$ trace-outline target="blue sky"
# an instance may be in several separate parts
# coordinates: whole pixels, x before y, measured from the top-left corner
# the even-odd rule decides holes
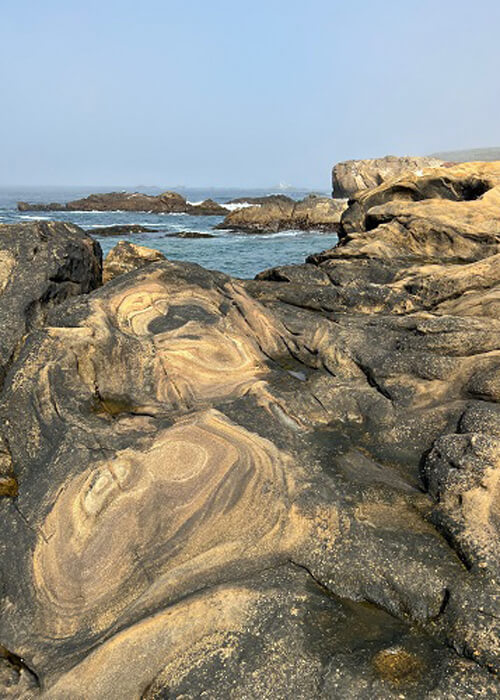
[[[394,154],[424,154],[440,150],[500,145],[500,1],[424,0],[263,1],[189,0],[2,0],[0,10],[0,184],[258,186],[281,182],[328,189],[331,165],[338,160]]]

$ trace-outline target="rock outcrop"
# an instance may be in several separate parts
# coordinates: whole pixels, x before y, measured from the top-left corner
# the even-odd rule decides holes
[[[160,251],[146,247],[137,245],[127,241],[120,241],[108,254],[104,260],[103,269],[103,282],[105,283],[118,276],[134,270],[142,268],[151,263],[166,260],[164,255]]]
[[[376,187],[389,180],[403,175],[417,173],[426,168],[442,167],[443,163],[441,159],[433,157],[405,157],[387,156],[382,158],[362,160],[353,160],[337,163],[332,169],[332,193],[334,198],[351,198],[356,192]]]
[[[126,234],[132,234],[149,232],[153,232],[156,230],[142,225],[132,224],[128,225],[112,225],[95,227],[86,231],[90,235],[103,237],[120,236]]]
[[[283,194],[272,194],[268,195],[253,197],[241,197],[230,200],[225,204],[240,204],[244,205],[248,204],[253,205],[260,205],[264,204],[281,202],[285,203],[297,201]]]
[[[44,324],[48,310],[72,296],[90,292],[101,284],[102,253],[99,244],[78,227],[71,224],[55,222],[33,222],[12,225],[0,224],[0,385],[9,366],[18,353],[26,333]]]
[[[344,216],[347,227],[337,248],[312,256],[306,264],[267,271],[258,280],[242,282],[188,263],[154,262],[51,310],[45,327],[31,330],[8,373],[1,398],[1,429],[19,491],[1,499],[0,577],[0,674],[7,697],[92,698],[229,697],[408,698],[496,697],[500,690],[500,548],[500,342],[498,258],[500,254],[500,164],[443,170],[440,188],[433,179],[409,177],[377,188],[373,205],[360,196]]]
[[[156,196],[139,193],[116,192],[97,194],[92,194],[85,198],[74,200],[64,204],[54,203],[50,204],[19,202],[17,207],[21,211],[139,211],[159,213],[187,213],[193,215],[225,215],[228,211],[212,200],[208,199],[196,205],[188,203],[184,197],[178,193],[168,191]]]
[[[165,237],[170,238],[195,239],[203,239],[214,238],[215,236],[214,234],[192,231],[182,231],[178,232],[166,234],[165,233]]]
[[[337,231],[341,216],[347,205],[347,203],[325,197],[311,195],[300,201],[296,201],[286,197],[265,198],[262,204],[238,209],[229,213],[221,224],[217,224],[216,229],[229,229],[252,233],[278,232],[289,229],[329,231]]]
[[[101,284],[102,256],[100,246],[75,225],[50,222],[11,225],[0,225],[0,389],[11,365],[19,354],[26,336],[29,332],[43,325],[49,310],[73,296],[90,292]],[[8,442],[2,436],[0,419],[0,497],[16,497],[18,489]],[[15,439],[21,439],[20,433]]]

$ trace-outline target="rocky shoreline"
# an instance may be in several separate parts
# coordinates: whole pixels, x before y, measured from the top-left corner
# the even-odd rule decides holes
[[[85,699],[185,697],[277,697],[386,699],[497,698],[500,656],[500,162],[466,164],[402,174],[351,196],[349,207],[338,214],[339,245],[309,257],[306,263],[267,270],[246,282],[187,263],[170,262],[141,247],[120,243],[103,267],[99,245],[76,225],[50,222],[0,226],[0,507],[2,519],[0,586],[0,693],[4,698],[78,698],[85,687]],[[287,202],[272,205],[287,216]]]
[[[65,211],[69,212],[84,211],[130,211],[158,213],[180,213],[203,216],[225,216],[224,220],[215,229],[230,230],[251,233],[268,233],[291,229],[325,231],[338,231],[340,218],[347,205],[347,201],[312,195],[298,201],[284,195],[269,195],[261,197],[248,197],[227,201],[227,206],[242,205],[229,212],[227,207],[209,199],[199,204],[191,204],[180,194],[173,192],[166,192],[158,196],[153,196],[136,193],[117,193],[93,194],[83,199],[71,201],[65,204],[53,203],[49,204],[18,202],[18,211]],[[117,225],[97,228],[89,231],[91,235],[109,236],[150,231],[150,229],[136,225]]]

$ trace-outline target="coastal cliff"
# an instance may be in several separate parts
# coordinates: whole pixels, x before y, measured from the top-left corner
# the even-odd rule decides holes
[[[269,269],[248,282],[190,264],[164,261],[145,249],[118,249],[113,279],[100,288],[100,249],[76,226],[50,223],[0,227],[0,256],[9,262],[0,287],[0,306],[23,321],[15,333],[0,331],[5,348],[0,417],[0,457],[11,486],[1,497],[0,631],[2,697],[77,698],[84,687],[86,700],[106,698],[214,697],[423,698],[495,697],[499,693],[500,649],[500,163],[479,163],[408,174],[356,195],[340,220],[338,246],[311,256],[305,264]],[[32,290],[33,258],[37,245],[48,251],[35,265],[46,286]]]

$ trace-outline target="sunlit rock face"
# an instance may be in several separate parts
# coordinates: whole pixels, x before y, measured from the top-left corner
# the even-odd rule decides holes
[[[495,211],[496,165],[451,172],[443,185],[425,175],[377,190],[353,202],[345,220],[365,222],[336,248],[311,258],[307,264],[263,272],[256,281],[241,282],[191,264],[159,261],[121,275],[100,288],[46,310],[40,323],[23,336],[5,379],[1,397],[0,486],[0,688],[4,697],[84,698],[239,697],[409,698],[496,697],[499,665],[498,512],[500,327],[496,311],[499,231],[487,212]],[[10,276],[0,299],[8,299]],[[453,184],[453,198],[440,196]]]
[[[436,168],[443,165],[443,160],[433,157],[407,157],[387,156],[382,158],[344,161],[336,164],[332,170],[332,195],[336,198],[349,198],[358,192],[376,187],[389,180],[403,176],[421,172],[427,168]]]
[[[94,636],[110,627],[110,609],[119,617],[129,617],[133,608],[144,609],[188,590],[205,577],[236,560],[248,560],[246,566],[251,569],[253,557],[259,561],[279,548],[290,504],[286,454],[280,452],[270,443],[233,424],[214,410],[189,417],[158,433],[148,448],[142,451],[127,449],[119,452],[111,459],[91,466],[72,480],[60,494],[42,526],[33,558],[33,578],[36,588],[37,609],[41,618],[37,623],[38,634],[63,640],[90,630]]]
[[[341,215],[347,206],[347,202],[314,195],[310,195],[302,200],[297,201],[284,197],[273,197],[265,198],[259,204],[234,210],[226,215],[225,219],[215,228],[236,230],[250,233],[260,233],[275,232],[292,229],[305,230],[338,231]]]
[[[136,269],[139,269],[153,262],[157,262],[166,259],[164,255],[159,251],[132,243],[128,241],[119,241],[111,250],[106,257],[103,266],[103,282],[106,283],[118,276]],[[96,235],[94,230],[93,235]]]

